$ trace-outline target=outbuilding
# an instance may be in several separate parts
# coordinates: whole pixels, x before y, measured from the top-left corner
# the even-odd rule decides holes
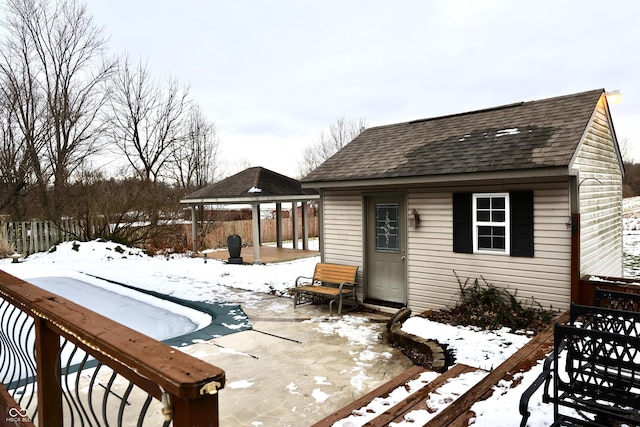
[[[198,207],[202,210],[206,205],[227,205],[234,204],[251,206],[252,228],[253,263],[261,265],[260,250],[261,245],[260,232],[261,205],[275,203],[277,234],[277,247],[282,248],[282,203],[288,203],[292,204],[293,230],[293,248],[297,250],[298,242],[298,203],[301,207],[300,211],[302,219],[302,244],[304,250],[308,248],[307,222],[308,220],[307,203],[312,203],[319,199],[317,191],[310,189],[302,189],[299,181],[262,167],[250,167],[236,174],[187,195],[179,201],[184,204],[188,204],[191,210],[193,251],[198,252],[198,216],[195,211]]]
[[[545,307],[565,308],[578,297],[581,275],[622,276],[622,191],[623,165],[605,90],[592,91],[445,116],[369,128],[302,180],[302,188],[320,189],[321,253],[323,261],[359,265],[358,292],[361,299],[376,306],[408,307],[415,311],[443,308],[456,302],[460,287],[475,280],[511,290],[519,300],[534,300]]]

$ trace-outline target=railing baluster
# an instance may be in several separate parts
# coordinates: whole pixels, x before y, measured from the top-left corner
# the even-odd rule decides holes
[[[99,421],[94,410],[93,399],[93,394],[94,388],[99,371],[103,364],[99,362],[95,368],[90,380],[88,390],[88,403],[90,411],[96,424],[99,425]]]
[[[128,399],[130,394],[134,387],[133,383],[129,382],[129,385],[126,390],[122,397],[118,412],[118,426],[122,425],[124,414],[125,409],[128,404]]]
[[[152,395],[148,395],[141,409],[136,426],[137,427],[141,427],[143,426],[144,418],[153,399]]]
[[[103,397],[102,410],[103,421],[106,427],[110,426],[107,417],[108,412],[107,409],[108,405],[107,404],[109,396],[111,392],[111,389],[115,380],[117,376],[117,372],[114,371],[111,376],[105,388],[105,392]]]
[[[89,354],[85,353],[85,354],[77,369],[76,374],[74,390],[75,398],[78,403],[81,413],[82,420],[86,419],[90,426],[91,424],[89,415],[85,408],[85,407],[82,403],[82,399],[80,395],[80,386],[81,374],[89,358]],[[81,424],[84,425],[84,422]]]
[[[24,407],[29,407],[34,398],[36,367],[34,361],[34,345],[33,340],[29,338],[34,336],[34,323],[32,319],[24,313],[21,312],[22,322],[18,334],[18,338],[19,357],[24,368],[24,374],[20,368],[20,380],[24,375],[24,390],[17,403],[22,406],[25,395],[29,397]],[[31,383],[31,390],[27,389]]]
[[[73,401],[68,384],[68,376],[70,364],[71,359],[77,350],[77,346],[73,348],[70,356],[67,360],[66,364],[66,368],[62,369],[62,355],[69,341],[65,339],[60,348],[60,352],[59,357],[60,365],[58,368],[58,377],[60,380],[60,388],[62,391],[62,395],[71,415],[69,418],[71,423],[71,427],[75,426],[75,417],[76,419],[74,408],[77,410],[77,404]]]

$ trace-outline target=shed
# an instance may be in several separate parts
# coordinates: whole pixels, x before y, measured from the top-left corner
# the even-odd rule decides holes
[[[407,306],[418,311],[447,307],[456,302],[461,287],[476,280],[512,290],[520,300],[534,300],[546,307],[565,308],[577,297],[581,275],[622,276],[622,189],[623,165],[604,89],[527,102],[520,102],[481,110],[369,128],[303,179],[301,187],[319,189],[322,195],[320,203],[321,255],[324,261],[360,265],[359,294],[365,301],[378,306]]]
[[[277,237],[277,246],[282,248],[282,229],[280,225],[282,216],[281,204],[290,202],[293,206],[294,249],[297,245],[297,232],[298,210],[294,208],[300,203],[302,207],[303,230],[307,230],[307,202],[318,201],[319,195],[315,189],[302,189],[299,181],[280,174],[262,167],[251,167],[225,179],[196,191],[182,198],[180,202],[190,206],[192,218],[193,251],[197,252],[197,222],[196,207],[208,205],[251,204],[252,211],[254,263],[260,263],[260,204],[276,203]],[[308,248],[308,237],[305,231],[303,235],[303,250]]]

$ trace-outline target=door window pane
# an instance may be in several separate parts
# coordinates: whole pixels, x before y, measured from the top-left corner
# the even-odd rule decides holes
[[[393,204],[376,204],[375,207],[376,216],[375,220],[376,228],[376,250],[386,252],[400,252],[399,231],[399,220],[400,208],[399,204],[395,203]]]

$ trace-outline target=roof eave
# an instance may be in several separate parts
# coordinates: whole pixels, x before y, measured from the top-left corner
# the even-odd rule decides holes
[[[208,198],[180,199],[181,204],[197,205],[216,204],[259,204],[264,203],[285,202],[308,201],[318,200],[321,196],[317,195],[290,195],[288,196],[263,196],[241,197],[235,197],[231,198],[219,197]]]
[[[494,180],[533,178],[571,176],[575,175],[575,171],[571,170],[568,166],[559,166],[557,167],[551,167],[503,171],[481,172],[419,176],[388,178],[351,180],[329,181],[316,181],[302,182],[302,188],[321,188],[325,189],[332,188],[338,189],[345,188],[402,185],[423,185],[449,183],[470,182]]]

